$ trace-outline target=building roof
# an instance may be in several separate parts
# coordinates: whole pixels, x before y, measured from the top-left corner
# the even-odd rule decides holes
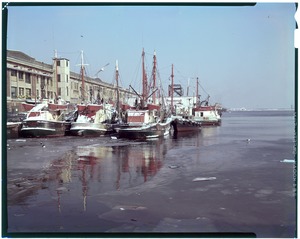
[[[23,60],[29,62],[34,62],[35,60],[35,59],[20,51],[8,50],[7,51],[7,57],[15,58],[18,59]]]
[[[20,51],[12,50],[7,50],[7,58],[12,58],[19,61],[23,61],[28,63],[40,66],[44,69],[45,67],[52,71],[53,66],[50,64],[46,64],[46,63],[35,60],[35,58],[31,57],[24,53]],[[86,76],[85,75],[85,79],[91,83],[96,83],[96,84],[111,88],[115,88],[114,84],[111,84],[104,81],[99,78],[93,78]],[[70,77],[79,79],[81,78],[80,74],[70,71]],[[68,60],[67,58],[52,58],[55,59],[63,59]],[[126,90],[128,89],[124,89],[122,90]]]
[[[7,50],[7,58],[12,58],[16,60],[25,62],[31,64],[37,65],[44,68],[48,68],[48,70],[52,70],[52,64],[49,64],[35,60],[35,58],[31,57],[24,53],[20,51],[11,50]]]

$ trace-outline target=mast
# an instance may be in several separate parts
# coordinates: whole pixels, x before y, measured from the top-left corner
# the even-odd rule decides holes
[[[57,54],[57,50],[55,50],[55,57],[54,55],[55,61],[55,69],[56,73],[55,71],[56,75],[56,99],[54,100],[58,100],[58,87],[59,89],[58,84],[58,67],[57,63],[58,65],[58,61],[57,57],[58,58]]]
[[[116,79],[117,94],[116,107],[116,108],[118,115],[120,111],[119,110],[119,83],[118,76],[119,78],[118,65],[118,60],[116,60],[116,77],[115,75]]]
[[[156,86],[156,53],[154,50],[153,61],[153,73],[152,71],[153,79],[153,90],[155,90]],[[156,93],[154,93],[152,97],[153,102],[155,105],[156,101]]]
[[[199,83],[199,79],[197,76],[196,81],[197,79],[196,84],[197,84],[196,87],[196,106],[199,106],[199,102],[200,104],[199,100],[199,96],[198,87]]]
[[[141,104],[142,102],[142,107],[146,106],[145,105],[145,99],[146,99],[148,94],[147,93],[147,79],[145,69],[145,64],[144,60],[145,54],[144,49],[143,47],[142,56],[142,76],[143,86],[142,99],[140,100],[142,100]]]
[[[83,50],[81,50],[81,72],[82,88],[82,101],[86,100],[85,99],[85,93],[84,78],[84,71],[83,56]]]
[[[172,63],[172,67],[171,80],[171,113],[173,113],[173,101],[174,87],[174,76],[173,69],[173,65]]]
[[[188,78],[188,82],[187,91],[187,96],[189,96],[189,92],[190,82],[190,78]]]

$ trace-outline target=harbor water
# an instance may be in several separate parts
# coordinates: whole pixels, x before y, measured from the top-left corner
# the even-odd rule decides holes
[[[70,136],[54,138],[23,138],[7,140],[7,198],[6,205],[7,219],[4,224],[7,235],[13,236],[19,233],[106,233],[166,233],[220,233],[252,233],[258,237],[296,237],[295,121],[293,111],[245,111],[241,112],[224,112],[221,126],[205,127],[199,132],[186,134],[182,133],[172,134],[164,138],[144,141],[136,141],[107,136],[103,137],[74,137]]]

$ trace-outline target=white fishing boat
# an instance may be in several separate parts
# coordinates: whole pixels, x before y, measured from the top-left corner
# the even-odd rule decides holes
[[[112,104],[101,103],[97,104],[88,102],[86,102],[85,89],[84,85],[85,83],[84,73],[85,71],[85,65],[83,62],[83,52],[81,52],[81,75],[82,81],[81,92],[82,104],[77,105],[77,114],[75,120],[71,124],[70,130],[70,134],[76,136],[98,136],[110,134],[114,132],[112,125],[116,122],[117,118],[117,114],[114,109]]]
[[[22,121],[21,136],[26,137],[45,137],[64,136],[66,131],[70,126],[70,122],[66,120],[66,117],[74,113],[74,109],[67,104],[63,104],[57,107],[54,106],[57,104],[48,104],[46,101],[35,106],[27,113],[26,118]]]
[[[114,132],[114,130],[112,126],[115,121],[115,117],[116,113],[113,109],[112,105],[108,104],[99,105],[95,104],[89,104],[85,105],[77,105],[78,110],[77,112],[78,116],[75,121],[71,123],[70,134],[76,136],[98,136],[110,134]]]
[[[200,101],[200,96],[198,99],[199,94],[198,93],[198,87],[199,83],[197,77],[197,88],[196,86],[197,94],[196,92],[197,97],[197,101],[195,106],[193,109],[193,113],[194,119],[198,122],[200,122],[202,126],[217,126],[221,125],[221,106],[218,104],[211,105],[209,102],[210,95],[205,99],[206,100]]]

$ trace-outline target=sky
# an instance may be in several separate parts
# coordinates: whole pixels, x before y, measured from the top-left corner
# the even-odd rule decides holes
[[[295,105],[295,51],[294,46],[295,14],[296,8],[294,3],[258,3],[254,6],[178,6],[173,5],[163,6],[82,6],[16,6],[8,5],[7,40],[7,49],[21,51],[39,61],[51,64],[55,49],[59,57],[64,57],[70,60],[71,71],[79,73],[80,55],[83,50],[87,73],[91,77],[95,77],[97,72],[105,65],[109,63],[97,76],[107,83],[114,83],[115,63],[118,59],[121,87],[128,88],[131,84],[137,91],[141,91],[141,56],[143,47],[146,54],[146,61],[147,71],[151,72],[153,55],[156,51],[159,79],[166,93],[168,84],[170,84],[171,66],[174,65],[174,83],[182,85],[185,95],[189,83],[189,96],[195,95],[197,76],[200,83],[199,93],[203,101],[209,94],[211,103],[220,103],[227,108],[290,108]]]

